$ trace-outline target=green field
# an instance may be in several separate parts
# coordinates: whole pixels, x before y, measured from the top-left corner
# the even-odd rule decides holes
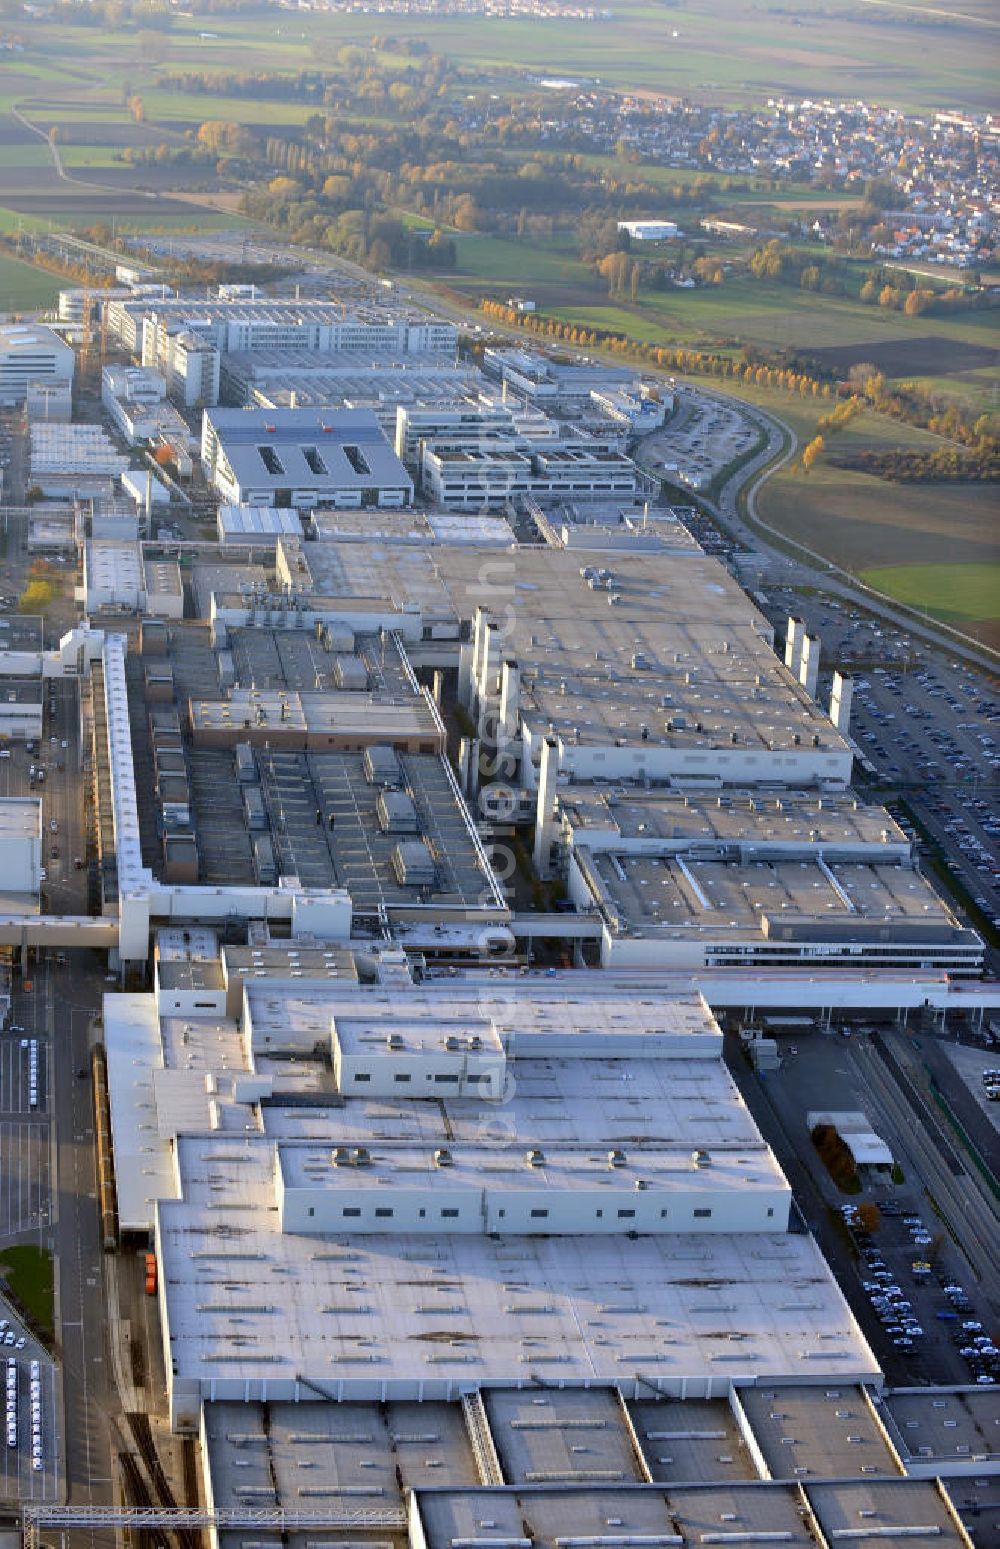
[[[43,309],[55,305],[62,283],[57,276],[5,255],[0,255],[0,313]]]
[[[150,89],[142,92],[148,123],[169,125],[178,122],[199,124],[207,120],[268,125],[300,125],[316,110],[315,105],[299,102],[256,101],[242,97],[215,96],[208,94]]]
[[[940,105],[981,109],[996,108],[995,58],[1000,29],[988,0],[970,0],[945,23],[932,4],[920,18],[920,0],[899,9],[800,7],[796,17],[762,0],[685,0],[667,6],[654,0],[622,0],[610,20],[393,15],[390,23],[372,14],[266,12],[198,17],[176,15],[167,33],[107,32],[88,27],[66,28],[35,18],[26,51],[0,71],[0,91],[31,75],[45,81],[89,78],[96,94],[109,78],[100,72],[112,64],[151,76],[156,68],[253,69],[316,66],[324,52],[347,44],[368,45],[375,30],[404,39],[419,38],[446,57],[481,69],[487,80],[518,70],[597,80],[609,85],[733,102],[789,91],[798,96],[864,97],[922,110]]]
[[[1000,591],[996,586],[998,554],[995,488],[987,485],[890,483],[859,472],[837,468],[822,460],[807,475],[794,463],[765,484],[757,499],[757,513],[777,531],[805,545],[901,599],[934,612],[993,645],[1000,644]],[[864,437],[865,444],[874,448],[907,444],[895,422],[886,422],[880,437]],[[945,590],[935,594],[926,590],[927,578],[940,573]],[[925,580],[913,595],[904,595],[892,578],[900,576],[899,586],[914,586],[919,576]],[[964,600],[958,595],[970,577],[982,577]]]
[[[458,288],[469,289],[474,293],[495,294],[490,288],[509,286],[530,287],[532,295],[541,286],[553,288],[557,293],[569,287],[595,288],[592,274],[570,251],[560,251],[556,245],[539,246],[487,235],[448,232],[456,244],[458,272],[449,275],[449,283]],[[478,282],[469,288],[464,285],[466,278]]]
[[[941,25],[930,6],[925,25],[913,14],[802,7],[797,20],[759,0],[691,0],[667,7],[649,0],[627,0],[614,8],[613,21],[585,23],[573,18],[513,19],[454,15],[435,18],[394,15],[388,28],[394,36],[424,38],[435,51],[494,75],[505,67],[598,80],[604,84],[733,102],[785,91],[800,96],[872,97],[916,109],[955,104],[984,108],[996,106],[996,23],[986,3],[962,5],[963,15],[978,15],[982,20]],[[365,43],[378,21],[370,15],[300,15],[276,32],[290,57],[316,39]],[[245,19],[210,18],[208,25],[220,38],[204,45],[204,53],[240,42],[249,49],[260,48],[260,34],[248,29]]]
[[[951,622],[995,647],[1000,645],[1000,596],[996,583],[1000,551],[997,535],[995,486],[971,484],[901,484],[834,467],[824,457],[807,475],[796,458],[760,487],[756,497],[757,516],[778,534],[795,540],[905,602],[911,600],[874,577],[894,570],[939,573],[954,570],[960,581],[939,606],[956,610]],[[829,443],[833,453],[941,445],[929,434],[866,410]],[[817,418],[828,406],[782,392],[712,380],[708,390],[753,403],[777,416],[793,430],[801,446],[815,434]],[[953,592],[960,590],[961,576],[981,573],[994,578],[992,585],[978,586],[963,614]]]
[[[1000,559],[991,564],[908,565],[872,568],[862,573],[862,577],[868,584],[929,615],[960,627],[1000,619]]]
[[[743,278],[693,290],[641,291],[637,305],[622,301],[600,308],[616,319],[597,324],[617,328],[636,338],[660,342],[664,330],[678,342],[696,342],[738,336],[742,341],[800,350],[930,338],[968,343],[1000,344],[1000,312],[914,318],[846,298],[809,294],[787,285]],[[579,305],[548,307],[541,285],[532,291],[546,311],[573,323],[584,322]],[[598,301],[605,288],[586,275]],[[592,304],[584,310],[593,315]]]

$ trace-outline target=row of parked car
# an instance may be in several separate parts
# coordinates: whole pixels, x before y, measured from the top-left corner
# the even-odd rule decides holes
[[[896,1204],[887,1201],[878,1207],[884,1216],[900,1216],[919,1255],[910,1266],[911,1277],[918,1286],[930,1286],[934,1277],[940,1286],[944,1302],[935,1309],[935,1319],[955,1325],[951,1337],[961,1357],[967,1363],[972,1381],[983,1386],[1000,1382],[1000,1350],[981,1322],[974,1315],[973,1303],[964,1287],[922,1255],[933,1241],[920,1215],[906,1213]],[[870,1234],[863,1229],[857,1206],[842,1206],[843,1215],[863,1263],[862,1286],[881,1325],[895,1348],[905,1352],[914,1351],[926,1334],[903,1285]]]
[[[36,1109],[38,1105],[38,1085],[39,1051],[38,1040],[31,1037],[28,1041],[29,1065],[29,1109]],[[25,1040],[21,1040],[23,1048]]]
[[[6,1425],[7,1445],[11,1448],[16,1448],[18,1440],[18,1400],[17,1361],[9,1358],[6,1365]]]
[[[968,1315],[973,1312],[973,1306],[964,1288],[959,1284],[941,1275],[942,1290],[948,1305],[937,1312],[937,1318],[956,1324],[952,1338],[960,1355],[969,1367],[970,1375],[977,1385],[989,1385],[1000,1381],[1000,1351],[980,1320]]]
[[[862,1286],[870,1301],[874,1312],[894,1347],[903,1351],[913,1351],[926,1333],[915,1313],[913,1305],[869,1233],[864,1230],[857,1205],[844,1205],[841,1210],[865,1267]],[[910,1227],[915,1246],[924,1246],[932,1241],[917,1217],[908,1217],[903,1219]],[[919,1224],[921,1230],[914,1236],[914,1228]],[[894,1213],[890,1206],[885,1213]]]
[[[990,1068],[983,1071],[981,1077],[985,1095],[991,1101],[1000,1101],[1000,1068]]]
[[[40,1361],[33,1359],[30,1363],[30,1400],[32,1443],[32,1469],[37,1472],[42,1471],[44,1460],[42,1437],[41,1390]]]

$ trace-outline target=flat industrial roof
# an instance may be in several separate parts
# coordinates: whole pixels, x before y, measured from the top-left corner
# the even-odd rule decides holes
[[[643,1458],[653,1481],[674,1484],[701,1484],[721,1480],[754,1480],[759,1477],[747,1445],[737,1426],[729,1403],[722,1399],[657,1400],[653,1397],[628,1400],[626,1405]]]
[[[401,1016],[392,1022],[393,1057],[420,1056],[454,1047],[450,1040],[456,1039],[469,1048],[474,1045],[477,1052],[503,1058],[503,1045],[492,1021],[488,1016],[469,1018],[448,1018],[442,1014],[434,1020]],[[362,998],[354,1015],[339,1012],[332,1019],[334,1041],[343,1056],[349,1057],[362,1055],[373,1050],[385,1051],[387,1034],[384,1023],[371,1021],[365,1014],[364,1003]]]
[[[224,987],[221,965],[218,961],[161,959],[156,970],[158,983],[164,989],[214,990]]]
[[[933,931],[949,938],[959,927],[951,912],[918,871],[902,864],[825,863],[821,858],[732,861],[612,852],[592,855],[585,845],[579,852],[615,916],[640,930],[684,940],[697,932],[776,939],[786,924],[800,934],[837,925],[859,934],[874,924],[906,931]]]
[[[285,1187],[331,1189],[347,1184],[353,1192],[373,1191],[384,1194],[395,1186],[479,1190],[487,1186],[491,1193],[536,1194],[606,1191],[610,1203],[634,1203],[637,1186],[654,1195],[678,1194],[686,1199],[695,1183],[699,1198],[721,1193],[724,1201],[752,1189],[791,1192],[772,1153],[760,1144],[746,1151],[712,1152],[711,1165],[696,1169],[689,1150],[645,1137],[641,1150],[623,1153],[622,1163],[610,1166],[606,1152],[588,1152],[573,1145],[548,1144],[538,1162],[528,1160],[522,1139],[505,1145],[493,1139],[487,1156],[481,1143],[449,1145],[446,1179],[436,1159],[439,1153],[435,1148],[401,1142],[370,1146],[368,1165],[348,1171],[336,1164],[329,1142],[311,1146],[299,1142],[279,1147],[278,1164]]]
[[[622,1148],[655,1145],[665,1136],[690,1159],[691,1149],[708,1148],[713,1156],[759,1145],[753,1123],[724,1066],[702,1061],[638,1061],[631,1055],[623,1059],[586,1060],[520,1059],[514,1063],[514,1099],[501,1107],[470,1098],[445,1097],[432,1105],[385,1098],[377,1102],[354,1096],[346,1107],[303,1110],[268,1108],[264,1127],[273,1138],[325,1141],[334,1129],[342,1144],[353,1145],[407,1142],[429,1148],[476,1143],[487,1133],[498,1146],[516,1140],[524,1146],[594,1146]],[[317,1065],[313,1087],[334,1094],[332,1081],[323,1082]],[[267,1051],[255,1053],[255,1068],[267,1071]],[[315,1068],[299,1065],[300,1076]]]
[[[138,590],[143,582],[143,570],[139,543],[113,539],[90,539],[86,548],[86,575],[88,587],[98,590],[111,590],[119,592],[125,588]]]
[[[40,614],[23,615],[0,612],[0,651],[41,652],[43,645],[44,621]],[[24,681],[20,677],[7,681],[0,678],[0,688],[6,693]],[[72,524],[71,512],[66,519]],[[39,677],[39,691],[41,686]]]
[[[403,1488],[464,1486],[478,1482],[478,1474],[461,1407],[456,1404],[393,1402],[378,1404],[324,1402],[318,1398],[300,1404],[251,1404],[209,1401],[204,1407],[207,1470],[215,1507],[280,1506],[320,1510],[327,1495],[348,1495],[356,1509],[401,1505]]]
[[[795,1492],[783,1485],[760,1482],[702,1488],[671,1488],[636,1486],[602,1479],[599,1467],[588,1470],[581,1462],[577,1483],[555,1489],[545,1481],[502,1490],[420,1492],[417,1503],[428,1549],[448,1549],[469,1543],[487,1549],[493,1542],[505,1549],[556,1549],[572,1543],[598,1544],[609,1549],[640,1545],[645,1549],[671,1549],[675,1546],[779,1541],[806,1549],[814,1549],[814,1542]]]
[[[717,560],[700,552],[608,555],[611,581],[592,588],[583,576],[580,552],[527,545],[497,549],[495,565],[484,570],[483,551],[459,545],[421,547],[374,544],[370,549],[333,540],[302,549],[317,592],[324,595],[382,596],[421,607],[427,619],[455,622],[471,618],[477,605],[511,617],[504,647],[521,665],[522,714],[535,732],[552,727],[572,745],[612,741],[679,748],[740,747],[750,752],[814,748],[814,737],[825,752],[846,753],[847,745],[826,716],[773,655],[771,626]]]
[[[906,1462],[937,1467],[949,1473],[951,1464],[966,1468],[971,1461],[996,1463],[1000,1455],[1000,1408],[995,1387],[928,1391],[887,1390],[880,1401],[892,1424],[894,1440]]]
[[[164,557],[156,552],[156,546],[144,545],[142,551],[142,574],[144,586],[147,592],[153,596],[179,597],[183,592],[183,582],[178,561],[174,558]]]
[[[874,1540],[881,1549],[906,1549],[922,1539],[931,1539],[938,1545],[969,1549],[969,1541],[956,1514],[950,1510],[937,1481],[897,1478],[816,1483],[806,1486],[809,1500],[827,1542],[849,1538]]]
[[[732,791],[721,794],[680,793],[663,787],[645,791],[640,786],[570,786],[558,790],[560,808],[579,843],[597,843],[595,836],[611,831],[625,840],[662,840],[679,845],[739,846],[741,851],[792,846],[822,847],[827,856],[839,846],[852,849],[864,845],[893,856],[909,853],[909,841],[885,807],[863,801],[851,792],[819,795],[805,792],[760,793]]]
[[[385,437],[374,414],[367,410],[332,409],[316,410],[275,408],[266,410],[206,409],[206,421],[212,428],[235,480],[246,489],[311,489],[317,487],[364,489],[375,487],[400,488],[412,492],[412,480]]]
[[[513,1485],[536,1483],[580,1483],[599,1475],[606,1485],[643,1482],[644,1477],[624,1421],[621,1402],[616,1392],[611,1388],[574,1389],[545,1393],[532,1389],[488,1389],[482,1394],[488,1422],[506,1482]]]
[[[224,541],[238,539],[265,537],[274,537],[279,535],[302,536],[302,524],[297,512],[293,509],[241,505],[221,504],[218,509],[218,527]]]
[[[579,983],[520,976],[486,984],[443,979],[396,988],[366,986],[362,997],[350,986],[306,986],[296,1000],[301,1007],[303,1034],[329,1028],[331,1017],[361,1013],[373,1025],[383,1025],[388,1033],[395,1022],[418,1018],[476,1021],[490,1016],[510,1056],[555,1061],[548,1069],[560,1080],[558,1060],[583,1063],[638,1058],[665,1062],[663,1082],[684,1079],[675,1062],[691,1062],[691,1079],[716,1079],[726,1069],[720,1062],[723,1035],[710,1010],[697,993],[659,994],[609,985],[603,975],[579,976]],[[290,1003],[265,984],[247,984],[248,1034],[254,1050],[283,1047],[289,1029],[283,1007]],[[689,1107],[694,1114],[705,1107],[705,1092],[694,1088]],[[641,1094],[628,1093],[630,1107],[639,1105]]]
[[[288,372],[307,378],[331,375],[344,379],[390,373],[404,382],[425,373],[443,380],[457,380],[473,383],[482,380],[478,371],[469,364],[443,360],[441,353],[391,350],[380,352],[376,350],[312,350],[294,347],[289,349],[263,349],[259,351],[227,352],[223,369],[229,376],[243,375],[247,381],[269,381],[276,373],[279,377]],[[431,321],[424,313],[422,321]]]
[[[807,1481],[812,1478],[866,1476],[899,1477],[900,1471],[867,1396],[858,1386],[846,1385],[741,1387],[736,1398],[748,1418],[771,1478]]]
[[[0,839],[37,839],[41,836],[42,816],[42,802],[40,798],[2,797],[0,801]]]
[[[342,886],[349,890],[356,913],[365,913],[384,907],[425,904],[474,908],[487,893],[495,907],[504,907],[502,896],[488,869],[464,802],[441,755],[398,753],[404,792],[411,798],[414,832],[384,831],[377,810],[381,787],[366,778],[363,756],[357,752],[258,753],[261,784],[272,820],[272,836],[281,871],[296,875],[305,886]],[[401,880],[394,861],[398,845],[409,840],[425,846],[430,870],[419,886]],[[364,697],[342,693],[340,699]],[[316,812],[322,813],[322,825],[316,823]]]
[[[667,1390],[693,1377],[722,1384],[738,1376],[820,1378],[842,1372],[845,1379],[877,1375],[878,1367],[812,1238],[795,1234],[531,1237],[494,1241],[484,1235],[299,1237],[277,1230],[272,1140],[214,1134],[178,1140],[176,1155],[185,1198],[160,1202],[157,1223],[171,1360],[178,1377],[208,1386],[214,1378],[290,1383],[301,1375],[358,1398],[380,1391],[415,1397],[418,1383],[431,1398],[459,1382],[511,1382],[533,1370],[553,1379],[620,1381],[639,1373]]]
[[[123,1231],[148,1230],[155,1199],[177,1198],[177,1182],[168,1148],[163,1144],[157,1119],[154,1073],[163,1066],[159,1018],[152,994],[104,994],[104,1040],[107,1062],[119,1222]]]
[[[332,736],[371,742],[426,738],[435,741],[439,739],[438,727],[424,699],[415,696],[405,703],[391,703],[369,693],[331,689],[310,693],[235,687],[227,698],[192,698],[189,702],[191,728],[195,736],[217,732],[232,733],[234,743],[243,729],[256,740],[268,726],[279,732],[297,732],[306,737]]]

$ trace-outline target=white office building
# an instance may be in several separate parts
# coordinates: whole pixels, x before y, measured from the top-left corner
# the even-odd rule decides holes
[[[72,383],[74,371],[74,351],[51,329],[40,323],[0,325],[0,405],[11,407],[24,403],[29,384],[46,384],[61,388]]]

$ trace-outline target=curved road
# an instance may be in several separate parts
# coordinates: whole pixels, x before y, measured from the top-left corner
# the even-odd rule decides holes
[[[896,605],[892,599],[858,581],[856,577],[821,554],[788,537],[769,524],[757,511],[756,498],[764,483],[795,457],[799,442],[793,428],[775,414],[732,394],[714,392],[700,381],[684,384],[692,391],[730,407],[737,404],[749,420],[761,427],[768,441],[758,454],[735,470],[720,491],[717,502],[693,495],[718,521],[721,526],[750,547],[764,552],[773,563],[786,569],[787,584],[809,586],[860,607],[903,630],[986,671],[997,672],[1000,654],[963,633],[946,628]],[[482,315],[434,293],[409,277],[396,279],[400,298],[432,309],[467,328]],[[480,325],[524,348],[535,342],[515,328],[491,319]],[[739,497],[745,493],[747,517],[740,514]],[[582,357],[584,352],[561,348],[564,353]],[[586,358],[602,357],[599,349],[589,351]],[[642,466],[641,446],[635,460]]]
[[[26,129],[44,141],[50,153],[57,176],[62,180],[82,189],[112,193],[131,193],[154,201],[159,199],[159,195],[148,190],[139,189],[129,185],[106,185],[81,178],[66,171],[57,142],[53,140],[50,133],[31,122],[17,106],[12,104],[10,110],[11,115]]]
[[[785,582],[792,585],[807,585],[861,607],[909,633],[946,650],[987,671],[996,672],[1000,654],[958,632],[936,627],[859,582],[851,573],[814,550],[784,535],[759,515],[755,499],[765,482],[795,458],[799,440],[791,427],[772,413],[730,395],[714,394],[699,387],[699,394],[729,406],[739,402],[748,418],[763,429],[768,441],[756,456],[733,473],[721,489],[716,503],[700,496],[701,502],[734,537],[765,553],[772,562],[786,569]],[[745,495],[747,516],[740,515],[739,497]]]
[[[893,605],[892,600],[858,582],[850,572],[773,528],[757,512],[756,497],[763,484],[794,457],[799,441],[791,427],[777,416],[733,395],[715,394],[698,384],[699,395],[728,404],[740,403],[747,418],[761,427],[768,440],[758,454],[731,474],[715,503],[699,496],[701,502],[732,535],[765,552],[772,561],[787,568],[788,584],[809,585],[862,607],[901,628],[992,672],[1000,663],[1000,655],[959,632],[937,627]],[[122,184],[115,188],[76,177],[66,171],[57,145],[47,132],[28,120],[17,105],[11,105],[11,114],[27,129],[47,143],[58,177],[79,187],[108,192],[122,192]],[[436,311],[466,326],[473,312],[443,298],[429,295],[409,279],[406,288],[399,286],[401,298],[431,306]],[[491,322],[489,330],[525,343],[517,330]],[[336,265],[369,282],[372,275],[343,259]],[[147,190],[128,189],[155,202],[160,196]],[[745,491],[747,518],[741,517],[738,500]],[[788,548],[805,557],[807,565],[788,556]]]

